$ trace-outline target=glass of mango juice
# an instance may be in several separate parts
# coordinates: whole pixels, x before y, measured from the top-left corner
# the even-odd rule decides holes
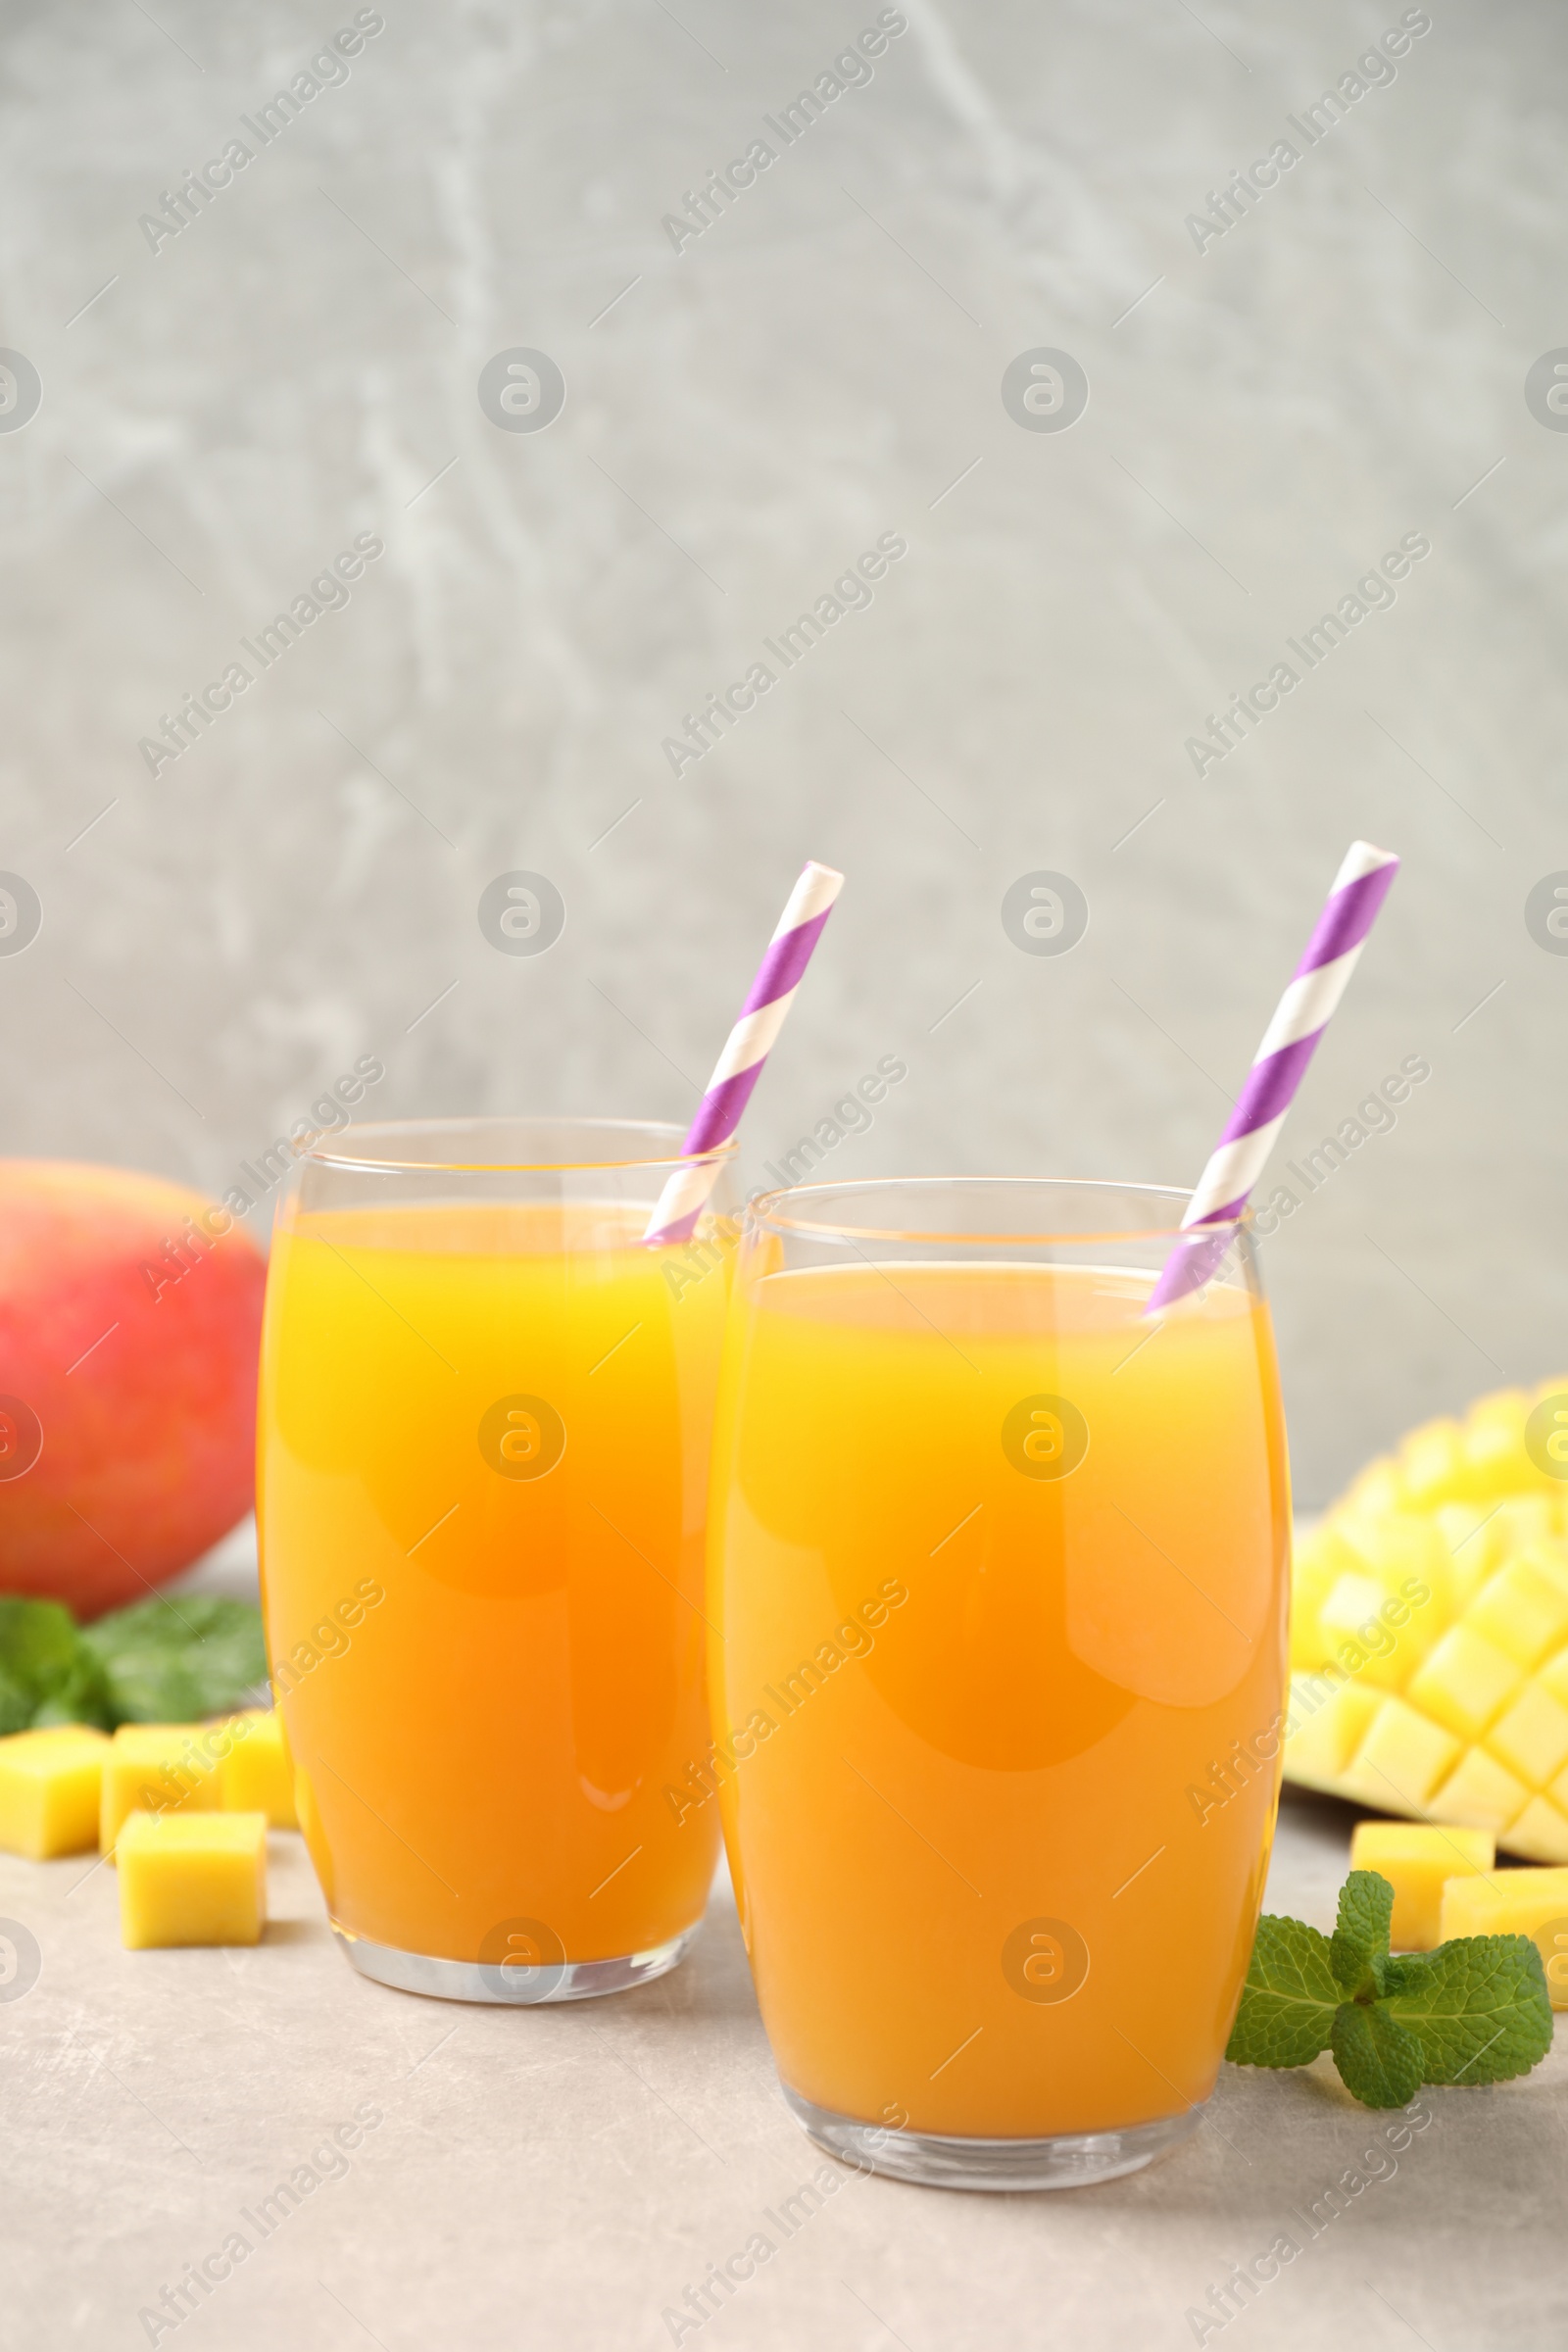
[[[737,1256],[715,1431],[709,1589],[713,1764],[743,1933],[785,2098],[809,2136],[829,2152],[910,2180],[985,2189],[1055,2187],[1129,2173],[1191,2133],[1211,2091],[1236,2010],[1260,1907],[1277,1800],[1280,1745],[1288,1580],[1288,1468],[1271,1326],[1246,1223],[1209,1285],[1151,1318],[1145,1307],[1189,1196],[1146,1187],[956,1178],[803,1187],[753,1201]],[[1215,1765],[1234,1793],[1214,1802]]]
[[[258,1509],[268,1644],[296,1767],[300,1820],[335,1931],[356,1969],[400,1988],[466,2000],[525,2003],[610,1993],[673,1968],[696,1936],[717,1857],[717,1821],[678,1823],[664,1790],[708,1745],[703,1566],[710,1429],[726,1299],[728,1254],[703,1239],[725,1209],[730,1145],[705,1157],[715,1177],[707,1219],[678,1250],[641,1239],[667,1178],[685,1166],[678,1129],[645,1123],[540,1118],[441,1120],[368,1126],[325,1139],[301,1162],[279,1210],[267,1291],[259,1418]]]

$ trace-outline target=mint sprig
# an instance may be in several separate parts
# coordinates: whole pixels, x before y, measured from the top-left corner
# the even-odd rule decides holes
[[[1260,1919],[1238,2018],[1226,2055],[1235,2062],[1276,2067],[1296,2067],[1310,2063],[1330,2043],[1334,2021],[1343,1996],[1332,1966],[1329,1941],[1320,1933],[1292,1918],[1264,1914]]]
[[[251,1604],[221,1595],[186,1595],[173,1602],[160,1595],[111,1613],[80,1629],[63,1603],[0,1593],[0,1738],[20,1730],[78,1721],[110,1730],[124,1721],[184,1722],[222,1713],[243,1703],[266,1679],[267,1663],[259,1611]]]
[[[1420,2046],[1427,2084],[1455,2084],[1507,2080],[1531,2069],[1551,2045],[1552,2020],[1540,1951],[1530,1936],[1496,1935],[1455,1939],[1430,1953],[1410,1955],[1388,1963],[1388,1996],[1381,2005]]]
[[[1451,1940],[1429,1953],[1394,1957],[1389,1949],[1394,1888],[1379,1873],[1354,1870],[1340,1892],[1336,1930],[1330,1938],[1296,1919],[1262,1915],[1227,2056],[1233,2063],[1272,2067],[1303,2066],[1329,2048],[1348,2090],[1371,2108],[1404,2106],[1421,2084],[1463,2085],[1506,2081],[1531,2070],[1551,2046],[1553,2022],[1540,1951],[1527,1936],[1485,1936]]]
[[[182,1722],[202,1719],[240,1705],[267,1679],[268,1667],[260,1612],[254,1604],[224,1595],[186,1594],[173,1601],[159,1595],[115,1611],[82,1629],[79,1642],[101,1670],[114,1721]]]
[[[1359,2100],[1371,2107],[1393,2108],[1405,2106],[1424,2082],[1422,2047],[1380,2000],[1364,2003],[1353,2000],[1343,2003],[1334,2016],[1330,2046],[1341,2078]]]
[[[1374,1871],[1352,1871],[1340,1892],[1337,1925],[1330,1941],[1332,1969],[1346,1993],[1362,2000],[1383,1995],[1395,1891],[1390,1882]]]

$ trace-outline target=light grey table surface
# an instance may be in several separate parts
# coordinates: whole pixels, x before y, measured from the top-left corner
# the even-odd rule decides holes
[[[0,1856],[0,1917],[23,1922],[40,1946],[41,1972],[25,1996],[0,2005],[0,2143],[7,2248],[0,2343],[19,2352],[173,2342],[214,2352],[342,2352],[378,2342],[386,2352],[583,2352],[671,2344],[686,2289],[763,2231],[776,2251],[730,2302],[678,2340],[745,2352],[1087,2346],[1153,2352],[1199,2340],[1189,2312],[1284,2231],[1302,2251],[1206,2342],[1315,2351],[1342,2336],[1365,2351],[1560,2348],[1568,2332],[1562,2216],[1568,2178],[1568,2060],[1561,2047],[1522,2082],[1422,2094],[1423,2126],[1393,2126],[1350,2101],[1326,2059],[1294,2076],[1227,2069],[1197,2137],[1141,2176],[1065,2193],[988,2196],[921,2189],[830,2168],[837,2191],[786,2237],[769,2218],[823,2165],[779,2099],[726,1880],[715,1885],[705,1933],[685,1966],[658,1984],[600,2002],[501,2011],[410,1997],[358,1979],[336,1949],[299,1838],[271,1838],[270,1929],[257,1949],[122,1952],[112,1870],[80,1860],[39,1864]],[[1347,1858],[1350,1809],[1287,1790],[1267,1902],[1326,1928]],[[263,2238],[250,2214],[366,2106],[380,2119]],[[138,2317],[238,2230],[253,2250],[176,2328]],[[1312,2238],[1309,2210],[1350,2171],[1363,2184]],[[243,1541],[199,1581],[240,1589],[247,1576]]]

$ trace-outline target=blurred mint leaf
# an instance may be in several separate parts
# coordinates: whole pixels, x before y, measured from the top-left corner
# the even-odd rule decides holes
[[[159,1596],[115,1612],[82,1630],[61,1602],[0,1594],[0,1736],[47,1725],[81,1721],[109,1731],[122,1721],[191,1721],[225,1712],[239,1705],[266,1680],[267,1668],[259,1610],[252,1604],[221,1596],[196,1595],[174,1601]]]
[[[41,1696],[64,1681],[77,1657],[78,1636],[72,1612],[59,1602],[13,1595],[0,1596],[0,1662],[13,1680]]]
[[[29,1727],[37,1704],[35,1694],[6,1672],[0,1663],[0,1738]]]
[[[67,1675],[34,1710],[31,1719],[31,1729],[70,1723],[88,1724],[104,1730],[112,1730],[117,1720],[112,1708],[106,1680],[101,1664],[84,1643],[78,1642],[76,1657]]]
[[[80,1638],[101,1672],[113,1721],[188,1722],[228,1711],[240,1705],[268,1675],[260,1613],[253,1604],[222,1596],[188,1595],[172,1600],[158,1596],[110,1613],[84,1630]]]
[[[88,1721],[106,1728],[107,1698],[100,1668],[83,1643],[71,1611],[59,1602],[11,1595],[0,1596],[0,1734],[54,1722]]]
[[[1234,2063],[1273,2067],[1308,2065],[1329,2044],[1337,2009],[1343,1996],[1331,1963],[1329,1938],[1298,1920],[1265,1914],[1260,1919],[1238,2014],[1225,2055]]]

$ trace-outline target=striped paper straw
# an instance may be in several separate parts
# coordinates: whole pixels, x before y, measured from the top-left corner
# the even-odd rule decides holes
[[[682,1148],[684,1156],[708,1153],[734,1135],[768,1054],[783,1025],[808,963],[843,883],[843,873],[809,860],[793,890],[738,1019],[727,1040]],[[720,1162],[679,1167],[666,1182],[643,1238],[648,1242],[679,1242],[689,1238],[717,1179]]]
[[[1182,1227],[1207,1229],[1176,1244],[1148,1301],[1147,1313],[1162,1308],[1210,1279],[1234,1237],[1234,1227],[1264,1165],[1324,1029],[1337,1006],[1399,865],[1398,857],[1358,840],[1348,852],[1305,952],[1262,1040],[1241,1097],[1192,1197]]]

